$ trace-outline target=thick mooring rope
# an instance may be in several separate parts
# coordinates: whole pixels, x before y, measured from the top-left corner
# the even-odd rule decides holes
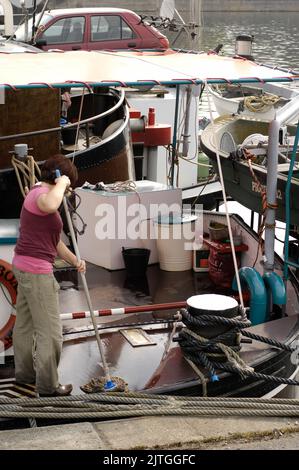
[[[248,96],[244,98],[244,105],[249,111],[257,113],[262,112],[264,112],[271,109],[271,107],[275,105],[280,99],[280,97],[276,95],[272,94],[266,94],[268,95],[254,96]]]
[[[32,156],[27,156],[26,160],[24,161],[19,160],[16,156],[13,156],[11,161],[14,169],[19,186],[21,192],[24,198],[26,197],[27,191],[31,189],[35,184],[38,180],[36,172],[40,178],[40,169],[38,165]]]
[[[292,379],[259,373],[255,372],[254,369],[244,362],[239,355],[241,339],[242,335],[251,339],[262,342],[291,353],[293,352],[293,348],[278,341],[248,332],[245,328],[250,324],[249,320],[245,320],[237,318],[226,318],[219,315],[206,315],[194,316],[186,309],[181,309],[180,313],[182,320],[188,327],[181,331],[177,339],[187,360],[192,362],[197,367],[203,367],[209,372],[212,382],[218,380],[217,370],[239,374],[242,380],[249,378],[267,381],[280,385],[282,384],[295,386],[299,386],[299,381]],[[215,335],[211,338],[204,337],[201,333],[201,329],[209,327],[213,328],[217,325],[230,326],[226,332]]]
[[[280,416],[289,417],[299,417],[299,400],[293,399],[269,399],[218,397],[207,398],[203,397],[189,397],[152,395],[144,393],[133,392],[123,393],[106,393],[101,394],[72,396],[68,397],[25,399],[12,399],[0,397],[1,404],[5,400],[5,405],[0,405],[0,418],[32,418],[73,420],[82,419],[94,419],[125,418],[142,416],[245,416],[276,417]]]

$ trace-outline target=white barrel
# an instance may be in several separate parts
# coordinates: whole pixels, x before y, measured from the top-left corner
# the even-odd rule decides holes
[[[156,229],[157,245],[158,257],[161,270],[170,271],[184,271],[192,269],[192,265],[193,245],[195,233],[195,222],[197,218],[195,215],[176,213],[169,213],[171,214],[159,217],[154,221]]]

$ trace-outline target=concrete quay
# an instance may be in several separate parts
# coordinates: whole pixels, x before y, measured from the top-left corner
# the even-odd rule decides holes
[[[49,426],[26,429],[9,430],[0,432],[0,450],[133,450],[173,450],[196,449],[201,450],[210,449],[299,449],[299,419],[281,418],[233,418],[201,417],[147,417],[99,422],[89,422]]]

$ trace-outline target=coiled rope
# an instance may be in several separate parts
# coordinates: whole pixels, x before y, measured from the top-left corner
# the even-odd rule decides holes
[[[244,105],[249,111],[254,112],[263,112],[268,110],[277,103],[280,99],[280,97],[276,95],[272,94],[266,94],[268,95],[254,96],[249,96],[244,98]]]
[[[241,335],[254,340],[262,342],[291,353],[295,350],[292,347],[278,341],[248,332],[243,329],[249,327],[251,322],[240,317],[230,318],[226,318],[219,315],[206,315],[194,316],[186,309],[180,309],[180,318],[188,326],[180,332],[177,339],[188,362],[192,362],[196,368],[203,367],[209,372],[212,382],[219,380],[216,370],[221,370],[232,373],[237,373],[243,380],[249,377],[269,381],[278,384],[294,385],[298,387],[299,381],[292,379],[259,373],[255,372],[254,369],[244,362],[237,352],[241,349],[240,345],[242,341]],[[201,332],[205,328],[214,328],[220,325],[231,327],[226,332],[215,335],[211,338],[205,338]],[[201,375],[198,376],[203,384]],[[203,393],[207,390],[203,387]]]
[[[29,189],[31,189],[38,181],[36,174],[40,177],[41,173],[40,169],[38,165],[34,160],[33,156],[27,156],[26,160],[22,160],[18,159],[14,154],[11,161],[14,168],[19,187],[24,199]]]

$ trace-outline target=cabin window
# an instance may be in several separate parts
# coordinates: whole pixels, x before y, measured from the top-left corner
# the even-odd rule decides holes
[[[121,17],[116,15],[97,15],[91,17],[91,41],[100,41],[130,39],[135,36],[133,31]]]
[[[58,20],[47,28],[43,33],[42,38],[46,40],[48,45],[60,44],[73,43],[79,43],[83,42],[85,23],[85,17],[69,17]]]

